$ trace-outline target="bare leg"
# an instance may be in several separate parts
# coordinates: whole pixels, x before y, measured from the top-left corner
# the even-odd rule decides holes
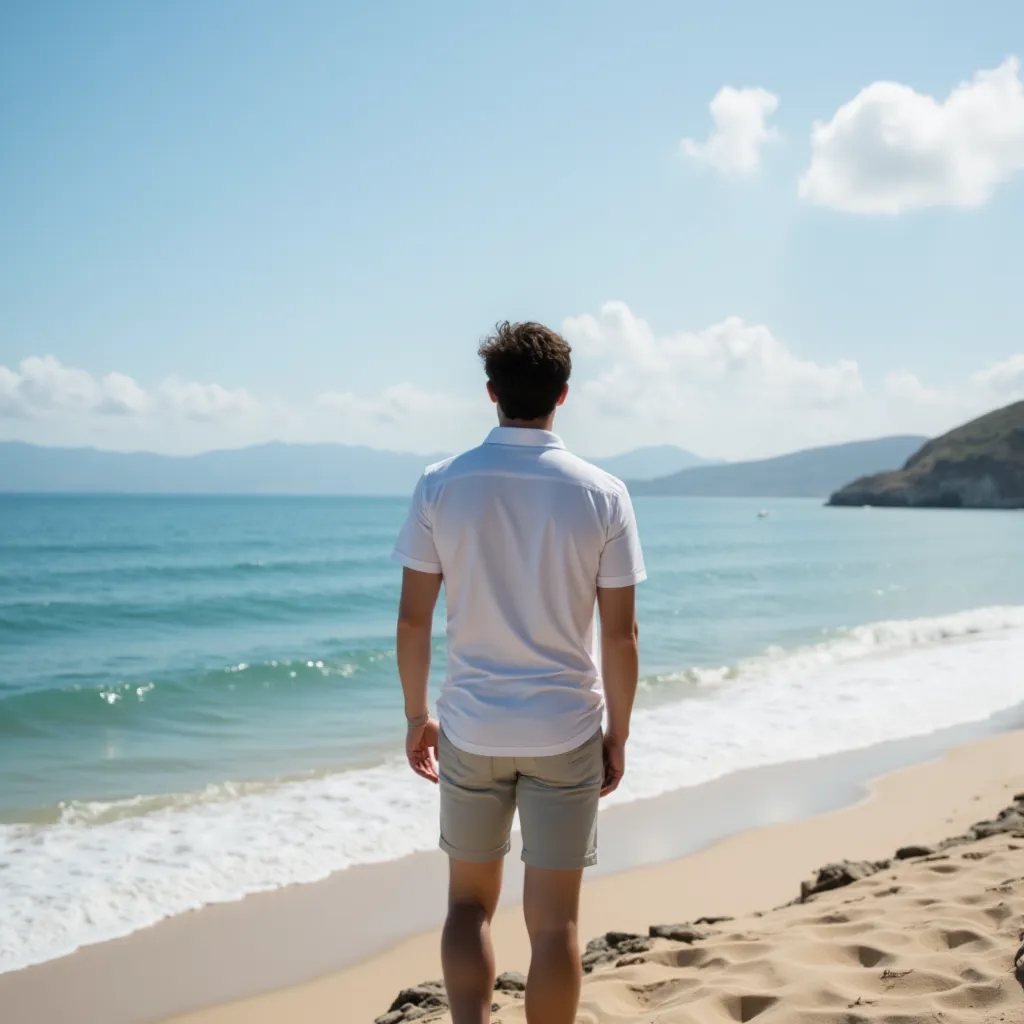
[[[524,892],[524,912],[532,949],[532,956],[526,995],[526,1017],[529,1024],[574,1024],[582,979],[577,927],[582,871],[558,871],[527,867]]]
[[[451,1008],[453,1024],[489,1024],[495,979],[495,962],[491,939],[490,926],[501,890],[503,860],[480,864],[450,859],[449,911],[442,936],[442,959],[445,982]]]

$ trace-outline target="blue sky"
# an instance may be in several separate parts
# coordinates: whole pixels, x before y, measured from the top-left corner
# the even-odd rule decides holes
[[[577,353],[574,390],[562,422],[569,442],[599,455],[642,443],[674,442],[711,456],[741,457],[877,433],[938,430],[1024,393],[1020,240],[1024,234],[1024,88],[1011,58],[1024,52],[1024,10],[1019,3],[537,3],[334,3],[189,0],[169,4],[21,2],[0,10],[0,438],[187,451],[275,438],[364,442],[428,452],[473,444],[489,419],[473,349],[495,319],[538,319],[566,331]],[[717,109],[733,114],[714,144],[712,102],[725,86],[738,91]]]

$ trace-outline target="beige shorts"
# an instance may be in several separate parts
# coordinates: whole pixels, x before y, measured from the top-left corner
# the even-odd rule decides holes
[[[501,859],[510,851],[510,836],[514,813],[518,807],[523,843],[522,860],[529,866],[557,870],[578,870],[596,863],[598,805],[604,776],[601,732],[569,753],[542,757],[494,757],[471,754],[456,748],[442,731],[439,742],[441,849],[456,859],[480,864]]]

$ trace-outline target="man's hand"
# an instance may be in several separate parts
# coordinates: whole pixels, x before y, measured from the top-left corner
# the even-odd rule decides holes
[[[604,780],[601,792],[601,798],[608,795],[617,789],[625,773],[625,743],[605,735],[603,747],[604,769]]]
[[[435,720],[429,719],[425,724],[415,727],[410,727],[407,732],[406,745],[407,758],[410,766],[416,774],[434,784],[438,784],[438,773],[437,750],[439,735],[439,726]]]

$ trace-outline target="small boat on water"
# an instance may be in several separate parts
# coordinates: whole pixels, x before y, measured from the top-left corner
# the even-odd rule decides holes
[[[769,510],[765,509],[761,509],[757,514],[757,518],[766,518],[770,516]]]

